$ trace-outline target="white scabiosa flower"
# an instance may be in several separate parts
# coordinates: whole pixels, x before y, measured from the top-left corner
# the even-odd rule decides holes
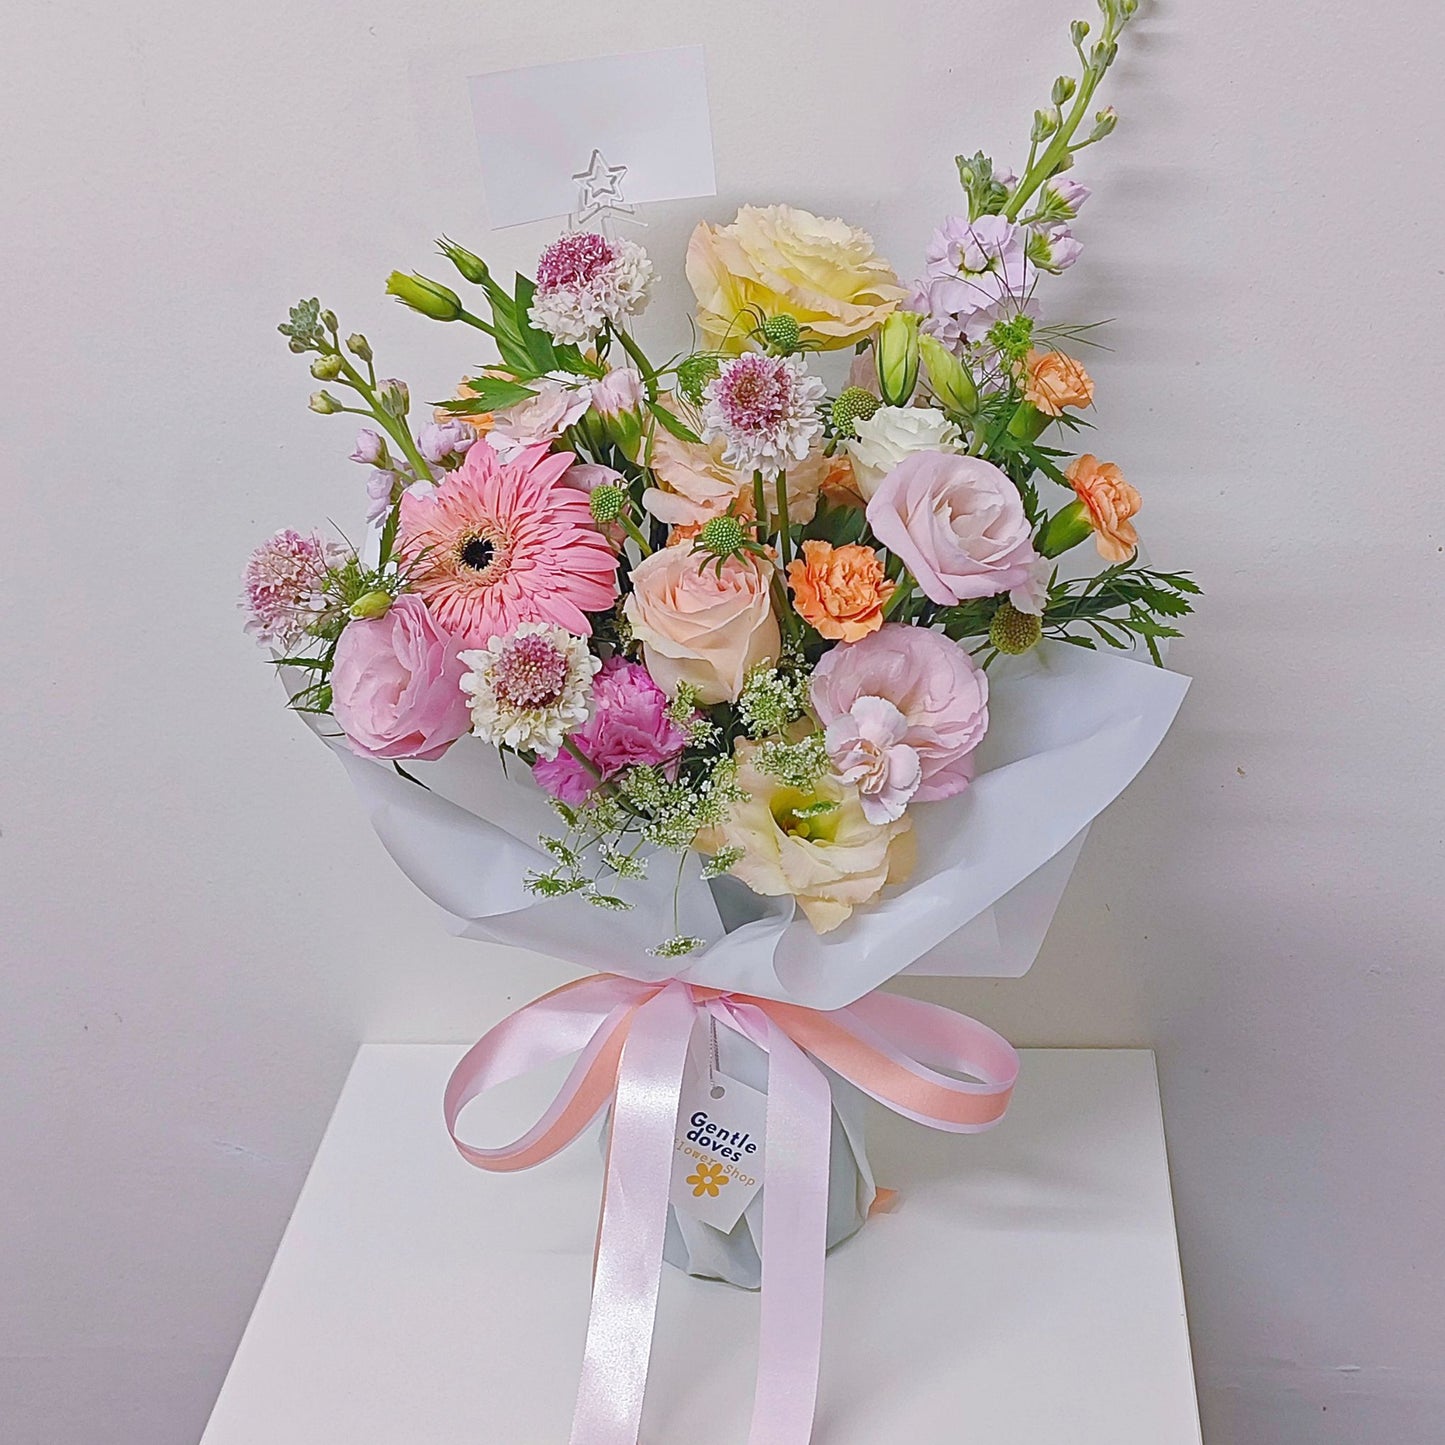
[[[821,380],[809,374],[799,358],[746,353],[723,364],[718,374],[703,390],[703,441],[724,440],[723,463],[745,472],[757,471],[770,480],[794,463],[803,463],[824,427],[819,408],[827,390]]]
[[[561,237],[542,253],[537,266],[537,288],[529,314],[531,321],[560,344],[584,344],[592,340],[605,323],[620,324],[624,318],[640,313],[646,305],[653,268],[644,250],[632,241],[613,241],[595,232],[572,232]]]
[[[483,648],[463,651],[459,655],[467,670],[460,683],[470,700],[473,733],[486,741],[551,759],[560,751],[565,735],[588,720],[592,679],[602,665],[590,652],[585,641],[552,622],[527,622],[506,634],[495,636]]]

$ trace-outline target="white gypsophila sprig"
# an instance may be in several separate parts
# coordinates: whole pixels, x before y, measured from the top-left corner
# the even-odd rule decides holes
[[[468,670],[460,684],[469,697],[474,735],[499,746],[537,753],[540,757],[555,758],[567,734],[588,720],[592,679],[601,666],[584,641],[554,623],[534,622],[520,624],[513,632],[492,638],[485,647],[459,653]]]

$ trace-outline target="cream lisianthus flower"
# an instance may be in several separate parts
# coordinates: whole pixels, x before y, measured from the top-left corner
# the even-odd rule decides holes
[[[709,855],[725,848],[742,849],[742,855],[729,871],[755,892],[767,896],[793,896],[818,933],[828,933],[846,921],[854,909],[875,897],[885,885],[904,881],[912,869],[915,852],[911,821],[904,815],[890,822],[872,823],[865,815],[857,788],[830,775],[806,792],[786,785],[756,767],[757,744],[738,743],[738,785],[746,794],[722,824],[699,835],[696,846]],[[812,811],[819,803],[837,805],[826,811]]]
[[[856,435],[847,441],[846,448],[852,460],[857,487],[865,500],[870,500],[885,477],[908,455],[921,451],[953,453],[962,450],[960,432],[941,410],[928,407],[883,407],[877,409],[870,418],[857,420],[854,425]]]
[[[762,208],[742,207],[733,222],[722,227],[699,224],[689,243],[685,270],[698,300],[698,322],[708,345],[732,353],[743,351],[749,333],[761,317],[791,315],[820,349],[840,349],[856,342],[880,325],[906,295],[890,265],[877,254],[870,235],[837,219],[824,219],[784,204]]]

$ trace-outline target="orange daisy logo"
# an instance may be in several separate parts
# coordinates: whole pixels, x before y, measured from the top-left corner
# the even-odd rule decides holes
[[[721,1186],[727,1185],[730,1181],[720,1165],[707,1162],[699,1162],[696,1173],[687,1177],[686,1183],[693,1187],[694,1197],[701,1197],[705,1194],[714,1198],[718,1197]]]

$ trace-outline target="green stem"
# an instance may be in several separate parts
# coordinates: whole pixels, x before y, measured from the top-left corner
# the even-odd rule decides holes
[[[570,738],[563,738],[563,747],[576,761],[580,763],[599,785],[605,786],[605,781],[600,770],[594,762],[584,754]]]
[[[629,536],[638,547],[643,558],[647,558],[652,553],[652,549],[636,523],[624,513],[619,515],[618,519]]]
[[[405,418],[398,418],[382,407],[373,389],[356,368],[338,349],[334,353],[340,361],[349,385],[363,397],[376,420],[386,429],[410,463],[418,480],[435,480],[431,468],[421,455],[411,434]]]
[[[912,591],[912,580],[905,577],[897,583],[893,592],[883,606],[882,615],[885,621],[891,620],[911,597]]]
[[[768,537],[768,512],[764,482],[761,471],[755,471],[753,481],[756,518],[757,539],[760,544],[766,544]]]
[[[494,327],[473,314],[463,309],[459,313],[457,319],[478,329],[495,339],[497,333]]]
[[[611,329],[642,376],[649,401],[657,399],[657,372],[635,341],[624,328],[618,326]]]
[[[785,570],[791,560],[791,543],[787,487],[785,470],[780,470],[776,480],[777,515],[778,521],[781,564]]]

